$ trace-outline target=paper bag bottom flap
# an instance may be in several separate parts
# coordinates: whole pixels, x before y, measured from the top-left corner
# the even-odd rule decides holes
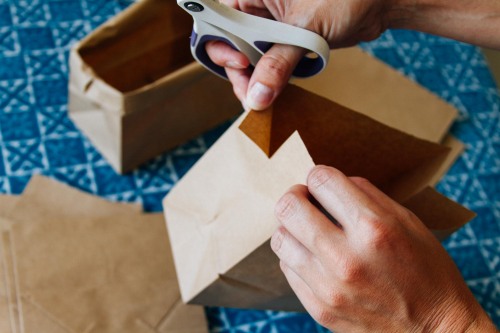
[[[245,258],[238,263],[225,274],[221,274],[213,283],[189,301],[189,303],[213,306],[233,307],[251,309],[297,311],[306,311],[289,285],[279,266],[279,260],[271,249],[269,240],[266,240],[262,245]]]

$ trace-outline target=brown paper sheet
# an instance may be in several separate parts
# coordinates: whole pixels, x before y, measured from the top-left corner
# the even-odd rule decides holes
[[[9,295],[8,284],[6,280],[7,278],[4,273],[4,269],[3,260],[0,260],[0,328],[0,332],[10,333],[14,332],[12,326],[17,324],[17,321],[11,323],[11,310],[9,306]],[[9,222],[1,217],[8,213],[18,201],[18,197],[11,195],[0,195],[0,234],[6,228],[8,228]],[[0,258],[4,257],[3,256],[3,252],[0,246]]]
[[[447,148],[406,135],[400,131],[390,128],[363,115],[352,111],[327,99],[311,94],[303,93],[301,89],[290,86],[275,103],[273,109],[265,112],[272,112],[272,117],[258,112],[250,113],[240,127],[254,142],[261,142],[261,128],[271,128],[270,146],[260,149],[269,150],[270,156],[286,141],[294,131],[298,131],[302,139],[315,163],[334,166],[343,171],[349,176],[363,176],[392,196],[401,200],[412,195],[429,184],[430,176],[434,175],[444,160],[448,152]]]
[[[441,142],[458,113],[455,108],[425,88],[410,80],[397,71],[381,61],[364,52],[358,47],[339,49],[331,52],[329,64],[321,74],[306,80],[296,80],[294,84],[370,117],[382,123],[423,139],[435,142]]]
[[[442,140],[441,144],[449,148],[450,150],[448,156],[440,168],[435,174],[430,183],[431,185],[435,186],[448,171],[450,168],[456,161],[463,152],[465,148],[464,144],[459,140],[450,134],[449,134]]]
[[[444,239],[476,216],[473,212],[457,204],[439,193],[431,187],[428,187],[402,203],[407,208],[418,216],[434,234],[439,239]]]
[[[7,284],[7,301],[10,316],[4,321],[10,324],[11,332],[148,332],[197,333],[208,332],[202,307],[185,306],[181,301],[163,217],[159,214],[141,214],[139,205],[109,202],[36,175],[9,214],[12,225],[2,236],[2,276],[10,278]]]
[[[416,204],[440,194],[427,188],[444,162],[449,148],[411,136],[376,122],[361,114],[351,111],[340,105],[296,87],[288,86],[270,111],[245,114],[228,130],[179,182],[164,199],[164,207],[183,299],[190,302],[209,305],[288,310],[303,309],[280,273],[277,261],[267,243],[276,227],[273,211],[275,202],[292,184],[303,183],[309,171],[315,163],[333,165],[349,175],[366,177],[400,202],[411,203],[411,207],[422,208]],[[448,208],[458,213],[453,216],[460,218],[447,224],[445,228],[462,226],[472,214],[449,200],[441,200],[436,212],[431,212],[421,217],[428,226],[440,226],[433,220],[441,218]]]
[[[19,201],[19,196],[15,195],[0,194],[0,217],[5,217],[9,215],[11,211]],[[9,226],[3,224],[1,226],[0,224],[0,228],[5,228]]]
[[[3,215],[12,219],[25,219],[23,220],[36,219],[46,213],[53,216],[54,210],[61,216],[66,216],[69,218],[77,218],[83,216],[88,216],[97,218],[102,217],[112,216],[116,214],[138,214],[142,212],[141,204],[129,203],[112,202],[84,192],[52,179],[38,175],[33,175],[17,203],[10,212]]]
[[[451,141],[445,136],[450,126],[458,114],[458,110],[425,88],[410,80],[397,71],[381,61],[371,56],[358,47],[353,47],[331,51],[331,60],[325,69],[321,74],[306,80],[294,80],[297,85],[356,111],[364,114],[384,124],[420,138],[434,142],[441,142],[446,145]],[[436,175],[435,184],[451,166],[462,152],[459,148],[460,143],[456,138],[452,144],[452,149],[442,167],[442,173]]]
[[[12,195],[0,195],[0,216],[2,216],[10,211],[18,201],[18,196]]]

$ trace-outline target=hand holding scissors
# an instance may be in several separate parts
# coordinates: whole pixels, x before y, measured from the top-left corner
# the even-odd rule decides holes
[[[191,38],[191,50],[195,59],[208,69],[220,76],[227,79],[224,68],[215,64],[208,56],[205,47],[206,42],[213,40],[223,41],[247,56],[251,64],[255,66],[263,54],[274,44],[285,44],[300,47],[308,51],[307,55],[303,57],[295,69],[292,75],[296,77],[308,77],[319,73],[326,65],[328,61],[329,51],[328,43],[320,36],[313,32],[283,23],[247,14],[224,5],[214,0],[198,0],[194,1],[184,0],[177,0],[180,6],[193,16],[194,26]],[[311,58],[310,54],[314,54]]]

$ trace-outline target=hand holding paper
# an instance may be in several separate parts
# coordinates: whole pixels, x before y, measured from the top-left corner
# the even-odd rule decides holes
[[[346,176],[338,170],[330,167],[317,166],[308,174],[307,185],[295,185],[281,198],[276,207],[276,216],[281,224],[271,239],[271,247],[280,259],[280,265],[290,285],[310,314],[322,325],[337,332],[362,332],[366,331],[399,332],[421,331],[426,332],[496,332],[495,328],[466,285],[458,270],[444,249],[424,224],[411,212],[388,197],[365,179]],[[340,225],[333,224],[311,201],[311,194]]]
[[[308,173],[315,164],[333,165],[348,175],[365,177],[415,214],[439,237],[445,237],[471,219],[474,214],[444,197],[429,186],[445,161],[448,148],[407,135],[326,99],[289,84],[270,110],[263,112],[251,112],[243,114],[176,185],[163,201],[183,301],[198,304],[258,309],[271,309],[301,311],[303,307],[290,287],[280,269],[278,259],[272,252],[269,241],[277,227],[273,211],[276,202],[291,185],[304,182]]]

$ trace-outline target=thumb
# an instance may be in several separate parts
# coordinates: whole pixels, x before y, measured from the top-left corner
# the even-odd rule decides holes
[[[245,104],[250,108],[254,110],[263,110],[270,106],[274,100],[281,92],[285,87],[294,69],[304,54],[304,50],[298,47],[287,45],[275,44],[261,57],[254,70],[250,79]]]

